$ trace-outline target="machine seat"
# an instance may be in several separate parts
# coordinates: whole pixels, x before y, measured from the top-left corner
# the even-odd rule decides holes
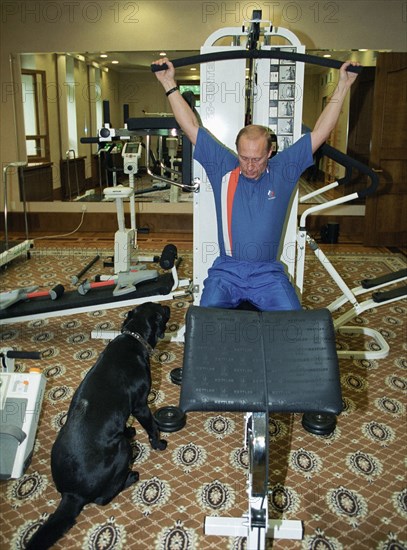
[[[286,412],[339,414],[342,409],[342,402],[333,322],[329,310],[262,312],[199,307],[191,305],[186,316],[185,344],[180,404],[182,411]]]

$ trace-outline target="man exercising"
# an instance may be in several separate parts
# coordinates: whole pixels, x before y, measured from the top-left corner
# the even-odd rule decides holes
[[[300,176],[306,168],[313,164],[313,154],[327,139],[337,122],[344,100],[357,75],[346,70],[349,65],[360,65],[353,62],[345,62],[340,69],[339,82],[329,102],[318,119],[312,132],[306,134],[295,143],[272,158],[272,140],[268,128],[257,125],[249,125],[241,129],[236,139],[237,155],[220,143],[205,128],[201,127],[195,114],[180,94],[176,84],[174,66],[166,57],[155,61],[157,65],[167,64],[168,68],[155,73],[165,91],[175,118],[183,131],[195,146],[194,157],[204,168],[213,189],[218,227],[218,236],[220,253],[209,270],[206,278],[200,304],[207,307],[236,308],[241,302],[249,302],[258,309],[264,311],[301,309],[301,305],[282,265],[277,259],[278,249],[291,196]]]

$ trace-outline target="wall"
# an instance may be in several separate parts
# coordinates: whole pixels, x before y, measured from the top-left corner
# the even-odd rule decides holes
[[[58,0],[52,1],[29,0],[18,2],[8,0],[1,2],[0,62],[1,88],[0,162],[2,166],[18,158],[13,105],[13,97],[16,92],[12,84],[9,55],[14,52],[39,52],[92,51],[103,49],[107,51],[134,50],[197,50],[210,34],[221,27],[240,26],[243,20],[250,18],[253,9],[263,9],[263,18],[293,31],[308,48],[349,49],[365,48],[406,51],[406,2],[402,0],[347,0],[325,1],[308,0],[251,2],[237,1],[160,0],[116,1],[111,0],[83,1]],[[54,203],[53,210],[78,211],[79,204]],[[49,205],[38,204],[30,205],[31,209],[45,208],[49,210]],[[13,197],[14,209],[22,209],[14,193]]]
[[[155,85],[154,78],[150,72],[143,71],[139,71],[135,73],[120,73],[120,83],[119,104],[122,105],[126,103],[129,105],[129,117],[142,117],[144,111],[149,112],[170,112],[169,104],[160,86]]]

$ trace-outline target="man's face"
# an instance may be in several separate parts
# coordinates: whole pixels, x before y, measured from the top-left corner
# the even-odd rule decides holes
[[[240,137],[237,149],[240,168],[243,175],[250,179],[258,179],[263,173],[267,167],[267,163],[272,151],[267,149],[267,141],[263,136],[255,139],[249,138],[245,136]]]

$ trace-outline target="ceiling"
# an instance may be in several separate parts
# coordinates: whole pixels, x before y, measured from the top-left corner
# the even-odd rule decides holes
[[[147,51],[125,52],[87,52],[82,54],[88,62],[94,62],[103,67],[107,67],[118,72],[135,72],[141,70],[145,70],[150,68],[151,63],[163,56],[160,51]],[[177,77],[186,78],[199,77],[199,65],[182,67],[177,69]],[[178,50],[180,51],[171,51],[165,52],[167,57],[171,60],[181,58],[188,57],[199,54],[198,50],[190,51]],[[107,54],[108,58],[101,58],[101,53]],[[115,60],[120,62],[117,64],[111,64]],[[191,71],[192,67],[196,70]]]

